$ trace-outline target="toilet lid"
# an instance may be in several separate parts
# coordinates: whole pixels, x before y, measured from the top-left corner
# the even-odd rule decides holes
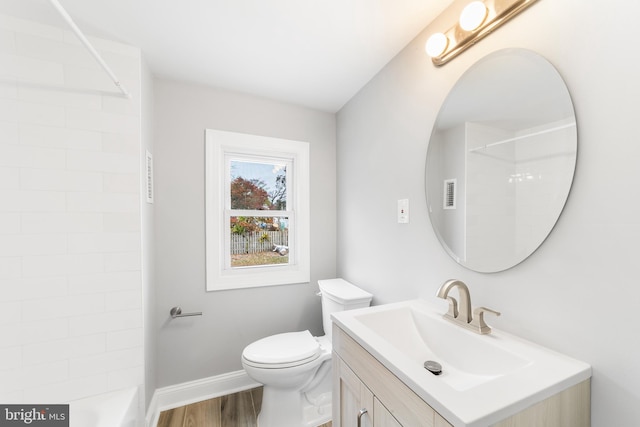
[[[309,331],[303,331],[301,332],[295,332],[278,334],[261,339],[247,346],[243,352],[243,357],[247,360],[255,363],[272,365],[311,360],[317,358],[320,352],[320,346],[317,340],[313,337]]]

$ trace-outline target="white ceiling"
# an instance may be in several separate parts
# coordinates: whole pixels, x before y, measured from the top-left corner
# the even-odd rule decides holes
[[[58,0],[85,34],[99,36],[140,47],[146,60],[156,75],[229,89],[332,112],[337,111],[436,16],[449,4],[452,0]],[[0,12],[39,22],[65,26],[48,0],[0,0]]]

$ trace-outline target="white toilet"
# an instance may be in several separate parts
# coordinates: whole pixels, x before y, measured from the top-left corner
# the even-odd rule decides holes
[[[324,336],[313,337],[309,331],[283,333],[264,338],[250,344],[244,350],[242,356],[242,364],[249,377],[264,385],[262,406],[258,419],[258,427],[314,427],[331,420],[331,391],[332,387],[331,362],[332,345],[331,340],[331,313],[370,306],[371,294],[342,279],[318,280],[321,295]]]

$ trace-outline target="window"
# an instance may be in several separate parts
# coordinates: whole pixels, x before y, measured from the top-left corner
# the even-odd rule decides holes
[[[303,142],[207,129],[205,146],[206,156],[206,259],[207,291],[309,282],[309,144]]]

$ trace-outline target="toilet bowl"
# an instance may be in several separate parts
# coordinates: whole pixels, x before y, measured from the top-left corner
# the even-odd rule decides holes
[[[248,345],[242,353],[242,364],[247,374],[254,380],[264,385],[262,405],[258,418],[258,427],[314,427],[331,420],[331,324],[330,313],[339,311],[370,306],[372,295],[342,279],[318,280],[322,302],[324,336],[315,337],[308,331],[282,333],[263,338]]]

